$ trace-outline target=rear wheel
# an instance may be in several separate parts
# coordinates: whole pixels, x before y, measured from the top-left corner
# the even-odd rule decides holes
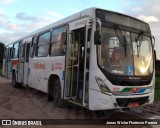
[[[16,78],[16,74],[14,72],[12,75],[12,86],[15,88],[19,87],[18,86],[18,84]]]
[[[54,101],[53,99],[53,101],[55,106],[60,107],[62,107],[64,104],[64,102],[62,98],[61,97],[62,92],[61,91],[61,86],[60,81],[58,78],[54,83],[53,96]]]

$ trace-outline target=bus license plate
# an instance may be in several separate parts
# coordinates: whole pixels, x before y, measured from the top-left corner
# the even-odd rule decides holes
[[[134,108],[139,106],[139,103],[137,102],[133,102],[135,103],[129,103],[128,106],[130,108]]]

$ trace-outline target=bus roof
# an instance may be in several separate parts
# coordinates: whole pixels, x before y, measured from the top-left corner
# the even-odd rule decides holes
[[[89,8],[81,11],[65,18],[55,22],[43,27],[36,30],[18,39],[13,42],[8,43],[7,45],[11,44],[12,43],[17,42],[22,40],[36,35],[43,32],[43,31],[47,31],[48,30],[59,26],[64,25],[76,19],[87,16],[92,16],[92,18],[95,18],[95,10],[98,9],[111,12],[123,15],[126,15],[124,14],[119,13],[112,11],[103,9],[92,7],[93,8]],[[131,16],[128,17],[130,17],[140,21],[142,22],[144,22]],[[126,16],[128,16],[127,14]]]

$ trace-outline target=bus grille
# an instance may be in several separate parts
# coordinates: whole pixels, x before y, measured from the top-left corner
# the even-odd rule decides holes
[[[148,101],[149,96],[146,97],[136,98],[118,98],[116,99],[117,103],[120,107],[127,107],[129,103],[138,102],[140,106],[141,105],[145,103],[146,103],[147,99]]]

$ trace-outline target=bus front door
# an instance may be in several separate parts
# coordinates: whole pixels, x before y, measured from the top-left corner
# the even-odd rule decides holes
[[[87,79],[89,76],[87,68],[87,63],[90,61],[87,61],[87,53],[88,42],[86,37],[88,37],[88,30],[90,30],[86,27],[78,29],[74,30],[73,30],[69,33],[68,38],[67,50],[66,57],[66,67],[65,78],[65,82],[64,95],[65,93],[64,99],[69,99],[67,100],[81,106],[86,107],[88,106],[88,102],[87,81],[88,81]]]
[[[30,46],[30,42],[26,42],[25,45],[25,57],[23,71],[23,83],[25,86],[28,85],[28,81],[29,67],[29,56]]]
[[[20,63],[18,71],[18,81],[20,84],[21,82],[23,86],[26,86],[28,83],[28,71],[29,63],[28,65],[29,59],[29,55],[30,43],[26,42],[25,43],[21,43],[20,46],[20,50],[19,59]]]

